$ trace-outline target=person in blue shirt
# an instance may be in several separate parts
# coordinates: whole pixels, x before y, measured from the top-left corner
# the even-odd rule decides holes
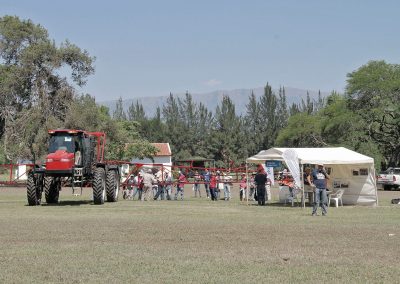
[[[312,172],[313,181],[311,185],[314,189],[314,201],[313,205],[312,216],[316,216],[318,207],[320,206],[322,210],[322,215],[326,217],[327,211],[327,204],[328,200],[326,191],[327,189],[327,181],[330,177],[329,176],[326,172],[323,164],[318,164],[316,169]]]
[[[207,198],[210,198],[210,191],[209,187],[210,181],[210,173],[207,168],[204,173],[203,175],[205,191],[206,191]]]

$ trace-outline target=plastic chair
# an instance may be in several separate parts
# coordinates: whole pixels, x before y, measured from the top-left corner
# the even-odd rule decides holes
[[[330,194],[328,198],[328,206],[330,206],[331,200],[334,200],[335,202],[336,207],[338,207],[340,201],[342,207],[343,205],[342,198],[343,192],[344,194],[344,189],[340,189],[334,193]]]

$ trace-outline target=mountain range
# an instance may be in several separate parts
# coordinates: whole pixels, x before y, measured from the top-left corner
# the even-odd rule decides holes
[[[217,105],[221,103],[223,96],[229,96],[235,106],[237,114],[245,113],[247,105],[249,101],[249,97],[253,91],[257,99],[264,94],[264,88],[262,87],[251,89],[219,90],[207,93],[191,94],[194,102],[199,103],[203,103],[209,110],[214,112]],[[161,108],[166,101],[169,95],[164,96],[150,97],[140,97],[123,100],[123,105],[126,112],[131,104],[136,104],[137,101],[142,104],[146,114],[149,118],[155,114],[157,106]],[[302,100],[306,101],[307,92],[312,100],[318,100],[318,91],[311,91],[297,88],[285,87],[285,92],[288,106],[293,105],[291,103],[300,104]],[[115,109],[117,100],[111,100],[107,101],[101,101],[97,103],[108,107],[111,115]],[[174,94],[174,98],[184,98],[185,94]],[[321,91],[321,97],[323,98],[329,95],[330,93]],[[278,90],[272,90],[277,94],[278,94]]]

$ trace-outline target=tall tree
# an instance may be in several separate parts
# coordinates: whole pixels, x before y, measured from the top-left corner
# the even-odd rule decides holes
[[[143,121],[146,119],[146,115],[142,104],[137,100],[136,99],[136,103],[132,102],[128,110],[128,119],[131,121]]]
[[[284,87],[280,87],[278,94],[277,103],[276,116],[277,114],[277,131],[278,131],[286,126],[289,116],[287,105],[286,95]]]
[[[124,110],[123,104],[123,100],[122,97],[119,97],[118,101],[116,102],[116,106],[114,111],[113,114],[113,119],[117,120],[118,121],[122,121],[127,120],[127,118],[126,114]]]
[[[278,133],[277,120],[276,109],[277,111],[277,99],[270,85],[269,86],[268,82],[264,89],[264,93],[260,100],[260,122],[259,131],[262,138],[262,149],[267,149],[273,146]]]
[[[0,57],[2,62],[0,66],[0,133],[5,153],[9,159],[22,158],[31,158],[34,151],[33,147],[37,137],[42,137],[48,127],[56,127],[62,125],[67,109],[66,105],[73,98],[75,90],[72,83],[79,87],[84,85],[88,76],[94,73],[93,63],[94,59],[85,51],[67,41],[63,42],[59,47],[49,38],[47,30],[29,20],[22,20],[14,16],[5,16],[0,18]],[[71,70],[70,77],[63,77],[59,71],[66,66]]]
[[[259,131],[261,121],[260,112],[260,105],[256,98],[253,91],[249,97],[249,101],[246,107],[246,113],[244,118],[244,122],[245,128],[244,127],[247,150],[251,154],[255,154],[260,150],[262,143],[262,137]]]
[[[216,143],[217,147],[216,160],[221,161],[223,166],[228,167],[234,162],[239,160],[244,159],[243,146],[246,142],[241,139],[242,132],[242,126],[243,124],[241,118],[236,115],[235,106],[231,99],[227,96],[223,96],[221,106],[217,105],[215,116],[215,129],[213,135],[217,139]]]
[[[400,162],[400,98],[400,65],[396,64],[389,64],[384,61],[372,61],[348,75],[346,91],[349,101],[349,108],[360,116],[366,125],[365,131],[379,146],[384,152],[388,165],[398,165]]]
[[[305,102],[302,98],[301,105],[301,109],[300,107],[301,112],[305,112],[309,114],[315,113],[314,112],[314,104],[312,100],[311,99],[309,92],[307,90],[306,100]]]
[[[163,118],[165,125],[165,134],[166,134],[165,138],[171,145],[171,149],[173,153],[178,153],[182,144],[181,135],[183,131],[184,126],[182,122],[179,106],[179,102],[171,92],[162,108],[162,112]]]

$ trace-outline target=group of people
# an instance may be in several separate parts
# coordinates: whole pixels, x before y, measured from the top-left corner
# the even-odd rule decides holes
[[[131,174],[127,180],[124,190],[123,197],[129,200],[134,200],[137,194],[139,200],[144,201],[152,199],[157,200],[158,198],[172,200],[172,185],[173,187],[172,174],[166,171],[163,175],[162,171],[158,171],[154,175],[152,169],[147,170],[141,171],[136,174]],[[179,189],[177,190],[175,198],[177,198]],[[178,187],[183,185],[178,183]],[[182,188],[181,192],[184,192]],[[181,198],[183,199],[183,193]]]
[[[177,180],[175,181],[171,172],[167,171],[163,172],[159,169],[154,175],[152,169],[143,170],[135,174],[130,175],[125,183],[124,198],[130,200],[134,200],[136,196],[140,200],[172,200],[184,200],[184,185],[188,183],[193,184],[192,188],[194,192],[195,197],[202,197],[201,185],[203,185],[206,197],[214,201],[220,200],[223,191],[223,200],[228,201],[231,199],[231,189],[233,185],[232,177],[229,172],[213,171],[206,170],[201,173],[195,171],[192,175],[193,181],[189,182],[183,171],[179,171]],[[252,175],[249,182],[250,186],[250,200],[259,200],[259,205],[265,205],[265,185],[268,180],[265,172],[260,172]],[[240,182],[240,200],[244,200],[246,195],[247,185],[246,175],[243,172]]]
[[[154,175],[152,169],[145,171],[141,171],[136,175],[132,175],[128,178],[124,192],[124,198],[132,200],[138,195],[138,200],[173,200],[184,200],[184,187],[188,180],[182,171],[179,171],[177,180],[175,183],[171,171],[162,172],[160,169]],[[219,171],[210,171],[206,169],[203,173],[195,171],[193,175],[193,189],[195,197],[201,197],[201,189],[200,185],[203,184],[207,198],[217,202],[221,197],[221,192],[224,191],[224,200],[229,201],[231,198],[232,177],[228,173],[222,173]],[[313,200],[313,206],[312,215],[316,217],[318,207],[321,207],[323,216],[327,215],[327,205],[328,201],[327,194],[327,181],[329,177],[323,165],[319,164],[313,172],[310,168],[306,168],[304,174],[304,184],[308,192],[312,192]],[[252,174],[249,181],[247,181],[246,174],[242,173],[239,185],[240,190],[239,195],[241,201],[245,199],[248,192],[248,200],[257,200],[259,206],[264,206],[271,197],[267,189],[271,183],[262,165],[258,165],[257,172]],[[172,193],[175,186],[175,194]],[[249,190],[246,189],[249,185]]]

